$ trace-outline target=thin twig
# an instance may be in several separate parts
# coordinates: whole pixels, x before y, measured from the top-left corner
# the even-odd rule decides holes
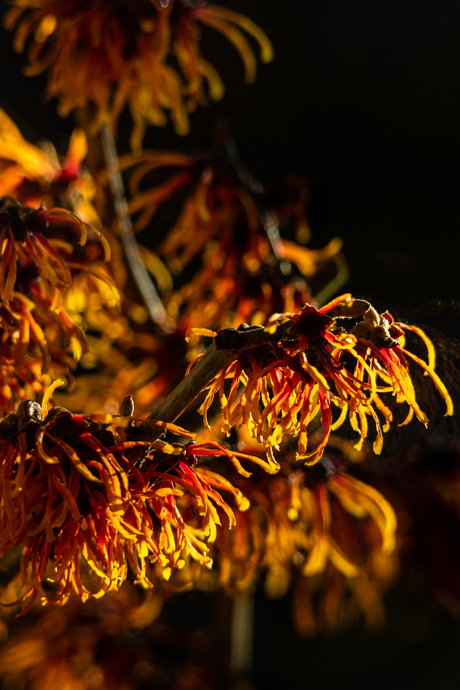
[[[313,296],[313,300],[319,304],[320,306],[326,304],[340,289],[347,281],[350,275],[348,264],[342,255],[339,254],[332,258],[337,268],[337,273],[331,281],[320,290],[317,294]]]
[[[125,194],[123,180],[120,172],[115,142],[111,128],[108,123],[103,123],[101,129],[102,143],[108,171],[114,206],[121,231],[121,239],[128,264],[132,275],[152,321],[165,331],[169,330],[167,326],[167,314],[156,289],[144,264],[135,237]]]
[[[283,275],[289,275],[292,271],[292,266],[290,262],[282,258],[280,251],[282,244],[278,225],[273,216],[266,208],[260,199],[260,193],[262,186],[251,174],[245,166],[240,156],[239,150],[226,122],[222,119],[216,128],[216,136],[217,142],[222,148],[233,171],[249,196],[255,208],[260,222],[264,229],[270,244],[272,252],[276,260]]]
[[[251,592],[245,597],[235,597],[233,601],[231,627],[230,660],[230,673],[234,688],[241,687],[241,681],[248,677],[252,667],[253,647],[254,625],[254,599]]]
[[[219,350],[213,342],[203,357],[198,361],[189,374],[185,377],[160,406],[152,412],[149,418],[166,422],[174,422],[185,410],[220,370],[231,362],[239,354],[228,351]],[[155,441],[162,435],[163,430],[148,423],[142,423],[141,425],[130,430],[129,436],[138,440]]]
[[[261,327],[251,328],[245,330],[225,329],[219,333],[205,353],[196,363],[191,370],[163,402],[149,415],[149,419],[167,422],[173,422],[180,416],[222,369],[238,358],[243,351],[255,348],[268,343],[273,343],[280,339],[284,323],[274,334],[270,334]],[[147,422],[129,431],[130,437],[140,440],[153,441],[158,439],[164,431]]]

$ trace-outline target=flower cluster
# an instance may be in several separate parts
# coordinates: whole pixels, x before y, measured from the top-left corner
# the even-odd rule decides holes
[[[174,368],[164,355],[166,346],[149,332],[141,332],[135,327],[147,319],[145,307],[123,294],[128,278],[122,248],[118,238],[106,231],[100,232],[101,223],[91,202],[95,190],[92,178],[80,167],[88,146],[83,131],[77,129],[72,136],[66,159],[61,163],[50,141],[42,149],[29,144],[6,114],[0,110],[0,195],[5,194],[2,204],[2,238],[1,257],[4,262],[0,277],[4,282],[0,296],[11,311],[0,310],[4,332],[2,349],[4,386],[0,394],[4,411],[13,411],[18,401],[40,395],[51,380],[60,377],[72,382],[72,372],[77,362],[92,370],[101,364],[102,374],[115,382],[104,387],[109,399],[99,405],[91,404],[90,411],[116,411],[120,400],[128,393],[138,392],[140,406],[149,405],[157,394],[166,390],[170,378],[154,376],[160,367],[172,373]],[[142,247],[142,257],[163,291],[171,285],[169,273],[160,260]],[[80,411],[87,407],[90,390],[83,378],[72,398],[77,403],[72,409]],[[59,210],[46,211],[55,204],[64,207]],[[102,391],[99,381],[95,388]]]
[[[53,216],[53,223],[57,221],[60,213],[68,226],[67,230],[43,222],[33,224],[29,218],[29,228],[41,234],[42,266],[48,261],[52,272],[59,261],[61,284],[57,285],[57,277],[50,282],[60,289],[63,304],[68,317],[80,331],[91,330],[107,338],[110,331],[110,341],[129,336],[128,320],[120,314],[119,296],[126,284],[126,270],[118,240],[105,230],[101,233],[101,222],[92,203],[95,193],[95,182],[81,164],[87,152],[87,141],[83,130],[75,130],[71,138],[66,158],[61,162],[51,142],[44,142],[41,149],[24,140],[16,126],[0,108],[0,196],[14,197],[20,204],[30,209],[59,207],[63,210]],[[16,259],[27,266],[30,262],[24,260],[30,248],[26,245]],[[20,211],[16,213],[26,218],[31,211]],[[14,201],[9,201],[9,214],[13,213]],[[64,268],[71,261],[80,267]],[[45,240],[51,243],[53,252],[49,252]],[[92,362],[94,358],[88,353],[87,360]],[[69,211],[82,222],[76,222]],[[37,252],[30,259],[37,259]],[[39,275],[40,281],[45,278]]]
[[[383,432],[387,431],[393,419],[393,413],[382,397],[392,394],[397,403],[407,403],[409,409],[404,425],[415,415],[425,426],[429,420],[417,402],[409,368],[409,360],[415,361],[431,379],[446,403],[446,416],[453,413],[452,401],[445,387],[434,370],[434,347],[420,328],[394,322],[388,313],[380,315],[365,301],[352,299],[350,295],[342,295],[320,309],[307,305],[297,314],[283,314],[264,330],[264,345],[245,349],[210,382],[207,395],[200,409],[208,426],[207,414],[217,394],[225,421],[222,430],[228,433],[231,428],[246,423],[253,438],[265,445],[272,463],[276,464],[273,454],[285,435],[298,438],[297,459],[313,465],[322,457],[332,431],[340,426],[348,416],[352,427],[361,436],[355,448],[361,449],[369,430],[368,417],[372,418],[376,431],[373,447],[375,453],[380,453],[383,442]],[[422,338],[428,349],[427,363],[404,348],[401,343],[405,330],[413,331]],[[323,430],[323,438],[316,447],[310,449],[308,427],[320,420]],[[337,321],[337,317],[355,317],[362,314],[365,318],[348,333]],[[334,420],[333,408],[339,411]],[[231,386],[226,387],[227,378]]]
[[[253,37],[260,46],[262,62],[272,60],[272,46],[263,31],[243,15],[214,5],[204,6],[183,0],[143,0],[134,3],[123,0],[119,2],[86,0],[83,4],[78,0],[28,0],[14,2],[5,19],[5,26],[11,30],[16,26],[15,49],[21,53],[30,37],[28,75],[35,75],[49,68],[47,96],[59,98],[59,114],[66,115],[72,110],[90,103],[97,108],[96,126],[108,119],[114,126],[125,105],[129,104],[134,126],[131,142],[134,149],[140,148],[147,124],[165,125],[168,110],[179,134],[186,134],[189,128],[188,113],[194,110],[197,104],[206,102],[206,83],[211,98],[216,100],[222,97],[224,89],[218,73],[200,54],[198,22],[208,25],[223,34],[238,51],[244,63],[247,82],[253,82],[256,72],[256,58],[242,31]],[[167,62],[170,54],[176,58],[180,73]]]

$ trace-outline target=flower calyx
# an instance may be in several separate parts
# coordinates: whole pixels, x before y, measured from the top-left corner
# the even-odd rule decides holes
[[[390,348],[400,344],[400,340],[403,335],[403,331],[394,324],[393,319],[390,314],[386,312],[380,315],[370,304],[367,310],[363,315],[363,321],[355,325],[351,332],[355,335],[371,342],[379,348]]]

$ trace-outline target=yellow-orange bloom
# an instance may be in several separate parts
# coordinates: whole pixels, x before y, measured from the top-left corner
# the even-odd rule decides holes
[[[409,370],[408,359],[415,361],[432,380],[446,404],[446,415],[452,415],[453,408],[450,396],[434,370],[434,349],[428,338],[420,329],[394,322],[389,314],[379,315],[368,303],[343,295],[319,310],[307,304],[299,314],[284,314],[264,330],[266,345],[246,349],[217,375],[211,383],[205,400],[200,409],[207,425],[207,411],[218,394],[224,420],[223,432],[245,424],[253,438],[265,445],[272,463],[276,466],[273,452],[286,434],[298,439],[297,458],[311,464],[317,462],[323,454],[332,430],[338,428],[348,416],[352,427],[361,436],[355,448],[360,449],[369,432],[368,417],[372,419],[377,434],[372,449],[379,454],[383,443],[383,432],[387,431],[393,419],[392,412],[381,396],[391,392],[399,403],[408,403],[409,411],[405,424],[414,416],[427,425],[428,418],[418,405]],[[404,330],[412,330],[422,338],[428,349],[428,363],[422,360],[400,345]],[[323,438],[315,448],[308,447],[308,427],[319,420],[323,429]],[[355,317],[362,314],[365,318],[349,332],[337,324],[335,317]],[[339,412],[334,420],[334,407]],[[225,386],[228,378],[231,386]]]
[[[114,125],[124,106],[128,104],[134,121],[132,143],[133,149],[140,148],[147,124],[164,125],[169,110],[177,132],[185,135],[189,127],[187,113],[206,100],[206,85],[211,99],[220,99],[225,91],[216,70],[200,55],[198,22],[209,25],[224,35],[238,51],[245,65],[247,82],[255,79],[256,59],[242,31],[253,37],[260,45],[262,62],[272,60],[271,44],[261,29],[243,15],[217,6],[202,6],[180,0],[165,2],[154,0],[127,2],[80,0],[17,0],[6,16],[5,25],[9,30],[17,26],[14,45],[17,51],[23,51],[27,39],[33,38],[28,52],[29,64],[26,74],[33,75],[49,69],[47,96],[59,98],[59,112],[66,116],[71,110],[92,103],[98,110],[96,125],[107,118]],[[170,53],[176,58],[180,73],[167,62]]]

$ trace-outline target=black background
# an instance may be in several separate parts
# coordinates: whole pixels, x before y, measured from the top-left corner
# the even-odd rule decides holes
[[[311,218],[314,246],[321,246],[337,235],[342,237],[352,273],[347,290],[409,311],[434,298],[458,298],[460,143],[460,3],[443,0],[311,0],[277,3],[264,0],[227,0],[226,6],[243,12],[263,27],[275,45],[275,62],[260,66],[257,82],[251,86],[243,84],[243,67],[234,49],[210,29],[203,28],[202,52],[219,70],[228,89],[222,101],[191,116],[192,134],[180,140],[170,127],[148,131],[145,147],[190,150],[210,147],[212,122],[225,113],[246,164],[260,179],[277,174],[297,173],[308,179],[312,187]],[[389,596],[389,624],[386,631],[369,636],[360,626],[337,637],[307,643],[297,640],[290,626],[288,602],[256,602],[255,677],[261,687],[322,688],[343,687],[406,688],[456,688],[460,669],[460,639],[457,621],[433,602],[426,603],[400,586]],[[10,35],[0,33],[0,103],[32,143],[49,137],[63,154],[74,124],[55,115],[54,103],[44,104],[40,99],[45,77],[27,79],[20,74],[23,58],[12,53]],[[128,117],[119,136],[120,151],[127,151]]]

